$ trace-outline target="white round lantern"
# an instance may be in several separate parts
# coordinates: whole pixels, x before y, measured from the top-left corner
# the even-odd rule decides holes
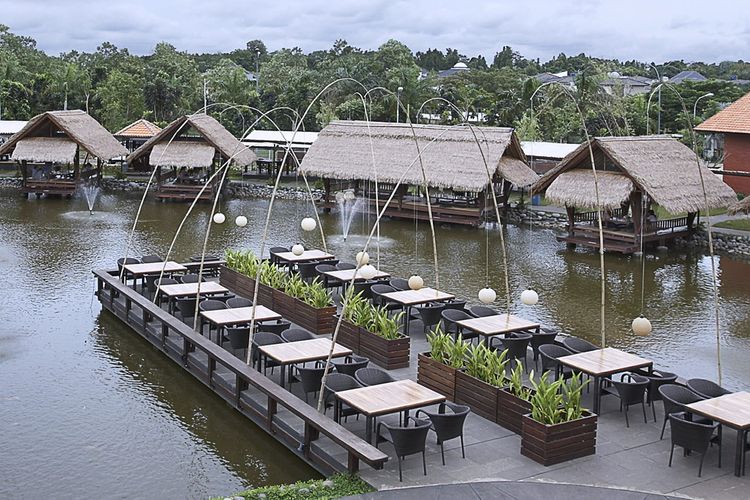
[[[482,288],[478,294],[478,298],[481,302],[485,304],[489,304],[495,301],[497,296],[496,292],[491,288]]]
[[[523,304],[528,305],[537,305],[539,298],[537,292],[531,289],[527,289],[522,292],[520,297]]]
[[[369,262],[369,255],[367,252],[361,251],[356,254],[356,263],[362,266],[367,265]]]
[[[638,336],[648,336],[652,331],[652,327],[651,323],[648,319],[643,316],[639,316],[632,321],[631,327],[634,334]]]
[[[303,254],[304,252],[304,247],[300,244],[296,244],[292,247],[291,251],[295,256],[299,256]]]
[[[344,201],[345,197],[344,193],[340,191],[335,194],[335,198],[338,203],[342,203]]]
[[[221,224],[225,222],[226,218],[224,214],[220,212],[218,212],[214,214],[213,218],[213,222],[217,224]]]
[[[346,191],[344,195],[344,199],[348,201],[355,200],[356,198],[354,191],[350,190],[348,191]]]
[[[366,279],[366,280],[370,280],[374,278],[377,274],[377,269],[373,266],[368,264],[363,266],[362,266],[359,271],[362,277]]]
[[[417,275],[412,275],[408,280],[408,284],[411,290],[418,290],[422,288],[423,288],[424,284],[423,278],[421,276]]]
[[[301,224],[301,228],[305,231],[312,231],[316,229],[317,224],[314,218],[308,217],[306,217],[302,219]]]
[[[239,227],[244,227],[247,225],[248,221],[247,217],[242,215],[238,216],[237,216],[235,220],[235,224]]]

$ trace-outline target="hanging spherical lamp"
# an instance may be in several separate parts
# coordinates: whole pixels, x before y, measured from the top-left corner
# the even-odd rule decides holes
[[[363,266],[362,266],[359,271],[362,277],[366,279],[366,280],[370,280],[374,278],[377,274],[377,269],[373,266],[368,264]]]
[[[362,266],[367,265],[369,262],[369,255],[367,252],[361,251],[356,254],[356,263]]]
[[[539,298],[537,292],[531,289],[525,289],[521,294],[520,298],[522,303],[526,305],[537,305]]]
[[[411,290],[418,290],[424,287],[424,281],[422,277],[418,275],[412,275],[408,280],[408,284]]]
[[[353,190],[347,190],[344,195],[344,199],[348,201],[355,200],[356,198],[355,194]]]
[[[641,315],[633,320],[631,327],[634,334],[638,336],[648,336],[652,331],[652,326],[650,321],[645,317]]]
[[[316,220],[314,218],[310,217],[306,217],[302,219],[301,224],[301,228],[305,231],[309,232],[315,230],[317,226]]]
[[[304,252],[304,247],[300,244],[296,244],[291,248],[292,253],[296,256],[301,256]]]
[[[495,301],[497,296],[496,292],[491,288],[482,288],[478,294],[478,298],[481,302],[485,304],[489,304]]]
[[[343,192],[342,191],[338,191],[335,195],[335,200],[336,198],[337,203],[341,203],[344,201],[345,197]]]
[[[235,220],[235,224],[239,227],[244,227],[248,224],[248,220],[246,216],[242,215],[238,215]]]
[[[213,215],[213,222],[217,224],[221,224],[225,222],[226,218],[224,214],[220,212],[218,212]]]

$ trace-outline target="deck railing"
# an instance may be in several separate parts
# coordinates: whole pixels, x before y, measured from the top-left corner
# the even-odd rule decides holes
[[[683,217],[668,219],[658,220],[654,223],[651,223],[654,231],[671,230],[688,226],[688,217]]]
[[[116,271],[96,270],[97,295],[103,306],[148,340],[229,403],[292,451],[323,472],[348,471],[357,472],[360,460],[378,470],[388,459],[387,455],[307,404],[210,340],[194,331],[188,326],[118,279]],[[223,383],[216,369],[220,367],[231,372],[234,378],[233,384]],[[205,364],[196,361],[198,352],[206,356]],[[327,439],[325,445],[333,450],[324,451],[321,438]],[[346,464],[333,456],[345,454]],[[179,337],[179,342],[167,341],[175,335]],[[285,410],[283,419],[278,415],[281,410]]]
[[[590,212],[582,212],[574,214],[574,222],[598,222],[598,211],[592,211]],[[622,209],[615,209],[610,211],[610,217],[615,218],[623,218],[623,213]]]

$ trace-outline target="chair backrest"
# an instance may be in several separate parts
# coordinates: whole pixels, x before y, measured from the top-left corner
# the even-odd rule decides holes
[[[159,281],[158,279],[158,286],[176,284],[180,283],[175,279],[166,277],[162,277]],[[157,285],[156,280],[155,282],[154,283],[156,287]]]
[[[384,304],[385,299],[380,295],[387,293],[398,291],[390,285],[377,284],[373,284],[370,288],[373,299],[373,304],[379,306],[385,305]]]
[[[325,264],[319,264],[315,266],[315,269],[318,274],[323,274],[321,273],[335,271],[337,270],[336,266],[323,263]]]
[[[308,331],[297,328],[291,328],[281,333],[282,339],[286,342],[293,342],[313,339],[317,338],[315,335]]]
[[[619,394],[621,402],[628,405],[643,402],[645,392],[650,383],[649,379],[645,377],[636,374],[626,373],[621,375],[620,380],[613,379],[612,382]]]
[[[316,363],[316,366],[312,367],[297,366],[296,369],[300,380],[302,384],[303,392],[308,393],[317,391],[320,389],[321,381],[326,369],[322,364],[318,366]],[[332,365],[328,365],[328,370],[332,370]],[[331,372],[328,377],[334,374]]]
[[[685,412],[669,413],[672,444],[703,454],[708,449],[714,431],[719,423],[709,424],[699,423],[688,420]]]
[[[362,297],[368,299],[372,297],[371,286],[373,286],[374,281],[356,281],[353,285],[353,290],[354,296],[361,292],[362,293]]]
[[[282,319],[271,322],[265,322],[258,324],[257,328],[258,332],[269,332],[274,334],[279,335],[284,331],[291,327],[291,322]]]
[[[542,361],[542,371],[556,369],[559,364],[557,358],[573,354],[572,352],[565,348],[555,344],[546,344],[539,346],[539,351]]]
[[[484,317],[496,315],[500,313],[495,310],[489,307],[485,306],[471,306],[470,309],[471,314],[476,317]]]
[[[297,263],[297,271],[301,278],[305,279],[314,277],[318,276],[318,272],[316,270],[316,266],[320,264],[317,262],[309,262],[305,263]]]
[[[522,358],[526,356],[528,346],[531,339],[532,335],[527,333],[515,333],[505,337],[500,337],[499,339],[502,344],[504,349],[508,351],[507,355],[509,359],[515,359]]]
[[[223,302],[218,300],[207,299],[200,302],[199,305],[199,310],[204,311],[209,311],[216,310],[227,309],[227,305]]]
[[[341,262],[335,265],[337,270],[345,270],[356,269],[356,265],[352,263],[345,262]]]
[[[471,407],[448,402],[444,402],[439,405],[437,412],[433,412],[425,411],[433,425],[435,431],[439,440],[444,441],[458,437],[462,434],[464,422],[470,411]]]
[[[599,349],[599,347],[592,343],[580,338],[574,337],[566,337],[562,340],[562,344],[568,349],[575,353],[579,353],[591,351]]]
[[[689,412],[685,405],[705,399],[686,387],[675,384],[664,384],[659,387],[658,390],[664,404],[665,415],[686,411]]]
[[[473,318],[469,314],[462,310],[454,309],[450,309],[446,307],[442,312],[441,310],[441,317],[443,321],[443,328],[446,333],[456,333],[458,329],[456,322],[459,321]]]
[[[242,297],[235,297],[227,300],[226,303],[229,308],[251,307],[253,305],[252,301],[246,298]]]
[[[466,300],[460,299],[452,299],[450,300],[442,302],[445,304],[445,309],[451,309],[464,310],[466,305]]]
[[[697,394],[705,398],[713,398],[732,393],[729,391],[712,381],[705,379],[695,378],[687,381],[687,387]]]
[[[175,303],[177,307],[181,314],[184,318],[191,317],[195,314],[197,303],[196,297],[192,296],[193,297],[176,298]]]
[[[208,254],[204,256],[198,255],[194,255],[190,257],[191,262],[201,262],[202,259],[205,262],[209,262],[222,260],[220,256],[214,255],[210,255]]]
[[[355,378],[361,385],[366,386],[378,385],[381,384],[396,381],[393,377],[385,371],[377,368],[361,368],[355,371]]]
[[[181,283],[196,283],[199,281],[199,276],[196,274],[184,274],[186,275],[179,276],[178,279],[179,279]],[[201,279],[200,280],[201,281],[205,281],[205,278]]]
[[[275,247],[271,247],[269,251],[270,255],[270,259],[269,259],[271,263],[278,263],[278,258],[273,254],[288,252],[290,251],[289,248],[277,246]]]
[[[554,344],[557,333],[553,331],[551,332],[545,332],[533,333],[530,342],[530,346],[536,351],[538,351],[539,347],[546,344]]]
[[[154,263],[163,262],[163,260],[160,256],[156,255],[148,255],[141,257],[141,259],[140,259],[142,263]]]
[[[140,259],[129,257],[127,258],[121,258],[117,259],[118,270],[122,268],[122,266],[126,265],[135,264],[141,263]]]
[[[381,424],[389,431],[394,448],[397,456],[401,457],[421,452],[425,450],[426,440],[431,424],[428,420],[409,419],[404,427],[390,425],[384,422]],[[412,427],[408,427],[409,421],[413,421],[415,425]]]
[[[225,330],[230,342],[232,349],[243,349],[248,348],[250,331],[249,327],[226,327]]]
[[[441,303],[430,303],[419,306],[415,306],[414,309],[417,310],[423,323],[427,326],[438,324],[442,317],[442,313],[445,309],[445,305]]]
[[[369,363],[369,358],[355,355],[351,355],[334,359],[330,362],[335,366],[338,373],[349,375],[353,377],[358,369],[365,368]]]
[[[256,332],[253,336],[253,344],[258,346],[275,344],[284,343],[283,339],[278,335],[273,333],[265,332]]]
[[[408,290],[410,289],[409,284],[407,279],[399,278],[391,278],[389,281],[390,286],[397,290]]]
[[[328,401],[334,393],[346,390],[362,387],[353,376],[342,373],[329,373],[326,378],[324,394],[324,398]]]

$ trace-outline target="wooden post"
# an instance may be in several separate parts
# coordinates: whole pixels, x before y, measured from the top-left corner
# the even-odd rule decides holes
[[[23,180],[22,181],[22,188],[25,188],[27,186],[28,172],[28,164],[27,160],[22,160],[20,164],[20,167],[22,175]],[[25,193],[24,194],[25,198],[29,198],[29,193],[27,192]]]
[[[269,395],[267,405],[267,424],[269,432],[273,432],[273,418],[277,411],[277,401],[270,396]],[[283,370],[286,367],[282,367]]]
[[[568,235],[573,237],[574,233],[574,223],[575,211],[575,207],[566,205],[566,211],[568,219]]]
[[[74,158],[74,179],[77,184],[80,180],[80,162],[79,149],[77,146],[76,152]]]
[[[687,217],[687,222],[688,230],[690,233],[694,232],[693,224],[694,224],[697,214],[697,212],[688,212]]]
[[[643,196],[641,191],[635,191],[630,195],[630,200],[633,224],[633,229],[635,238],[634,240],[636,245],[640,248],[641,244],[642,225],[644,222],[642,217],[643,213],[643,206],[642,208]]]
[[[101,159],[97,158],[97,185],[101,185],[102,175],[102,163]]]
[[[502,184],[502,202],[504,210],[506,214],[509,206],[509,197],[512,189],[512,185],[510,181],[503,179]]]

